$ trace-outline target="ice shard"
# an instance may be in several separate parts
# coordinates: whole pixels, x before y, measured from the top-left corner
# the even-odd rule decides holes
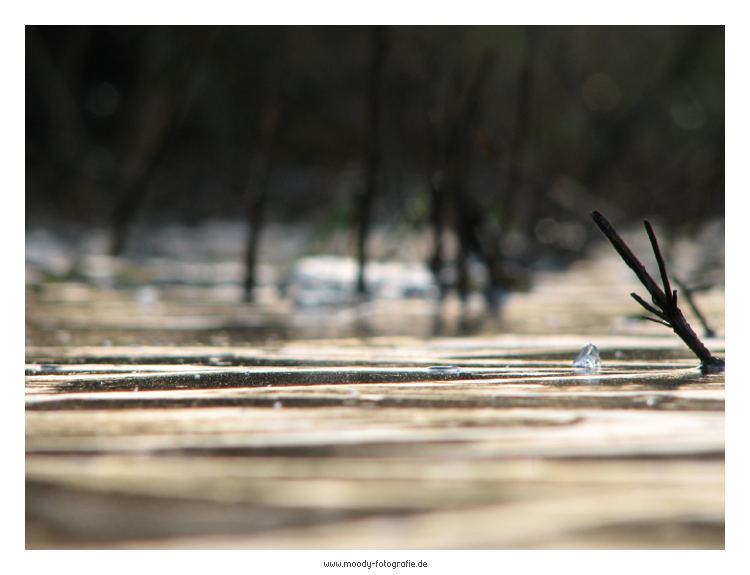
[[[588,372],[598,372],[601,366],[601,361],[599,352],[596,346],[592,344],[589,344],[583,347],[573,362],[573,367],[578,370],[582,370]]]

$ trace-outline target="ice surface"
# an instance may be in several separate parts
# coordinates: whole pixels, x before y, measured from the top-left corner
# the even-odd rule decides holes
[[[589,372],[595,372],[600,370],[601,362],[599,352],[596,346],[592,344],[585,345],[575,359],[572,367]]]

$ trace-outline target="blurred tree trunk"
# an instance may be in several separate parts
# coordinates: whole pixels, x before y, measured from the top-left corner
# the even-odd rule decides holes
[[[259,149],[258,154],[251,163],[248,185],[246,189],[246,220],[248,228],[248,233],[245,254],[245,269],[244,292],[245,301],[252,301],[254,289],[257,283],[257,266],[258,254],[261,236],[265,222],[266,208],[272,164],[275,152],[275,146],[280,114],[280,101],[278,96],[279,70],[277,66],[271,73],[274,78],[271,82],[272,86],[267,93],[260,120]]]
[[[270,150],[266,149],[256,159],[251,168],[252,174],[250,178],[253,183],[248,185],[247,194],[246,220],[248,228],[248,233],[245,254],[244,298],[246,302],[254,299],[253,293],[257,283],[257,262],[261,235],[265,219],[265,209],[267,201],[271,166]]]
[[[357,293],[361,295],[366,294],[365,269],[367,261],[367,252],[366,245],[371,225],[372,208],[377,189],[382,156],[380,136],[380,129],[382,109],[381,88],[385,61],[386,45],[385,29],[379,25],[372,28],[372,57],[367,86],[366,125],[364,155],[365,166],[364,181],[364,188],[357,198],[357,249],[358,272],[356,288]]]
[[[468,267],[468,258],[471,253],[477,253],[484,261],[485,255],[481,246],[477,239],[477,232],[483,218],[482,209],[468,192],[468,182],[473,152],[482,116],[482,93],[494,63],[494,56],[487,51],[480,60],[467,86],[463,87],[462,72],[458,68],[454,74],[452,90],[452,96],[449,100],[448,125],[448,132],[443,186],[455,213],[454,225],[459,245],[456,263],[457,278],[456,287],[463,302],[467,301],[470,285]]]
[[[177,136],[179,127],[190,109],[202,68],[216,35],[216,29],[208,28],[204,30],[201,41],[193,44],[187,54],[176,49],[172,30],[168,28],[152,27],[147,47],[143,51],[143,70],[136,98],[134,118],[130,125],[130,132],[122,139],[123,158],[119,181],[119,195],[113,211],[110,253],[117,256],[123,252],[133,223],[137,214],[147,197],[148,185],[155,169],[163,160]]]
[[[435,282],[438,287],[440,300],[444,300],[448,287],[444,279],[442,272],[444,264],[444,243],[443,239],[445,227],[446,210],[445,201],[445,195],[443,191],[443,172],[439,169],[433,169],[429,181],[431,204],[430,220],[433,232],[433,253],[429,261],[428,265],[433,275]]]
[[[422,46],[422,56],[424,60],[425,89],[422,107],[425,113],[424,119],[427,135],[426,170],[430,204],[429,222],[432,232],[432,253],[427,264],[433,275],[435,284],[438,288],[439,302],[444,300],[449,288],[443,270],[445,263],[445,250],[444,239],[447,213],[444,185],[446,121],[446,105],[440,106],[438,96],[441,92],[440,81],[442,75],[440,54],[429,45]],[[439,313],[435,318],[438,323],[436,334],[442,327]]]
[[[120,193],[113,212],[111,246],[110,251],[112,255],[119,255],[123,253],[132,225],[139,210],[146,198],[149,180],[154,166],[160,164],[167,148],[168,135],[173,119],[174,102],[170,96],[165,85],[161,83],[156,85],[139,103],[135,131],[123,162],[119,182]]]
[[[501,248],[503,236],[514,228],[527,228],[536,220],[535,211],[538,207],[539,202],[528,185],[528,145],[531,117],[531,104],[533,96],[533,64],[537,40],[535,27],[526,27],[523,57],[518,74],[514,127],[510,142],[504,189],[499,202],[499,228],[495,227],[488,229],[484,239],[484,245],[489,279],[486,294],[489,309],[494,312],[498,312],[503,293],[511,282],[505,270],[505,259]],[[523,199],[526,209],[520,204]],[[528,234],[533,232],[529,229],[525,229]]]
[[[505,186],[500,213],[502,229],[506,232],[511,225],[513,215],[517,215],[516,203],[524,187],[527,168],[527,146],[530,124],[530,106],[532,98],[533,78],[533,61],[535,45],[534,27],[526,27],[525,38],[524,54],[518,76],[515,116],[515,123],[510,145]]]
[[[247,238],[244,257],[245,268],[244,289],[244,299],[249,302],[255,300],[254,291],[257,286],[258,257],[262,234],[266,224],[267,208],[272,173],[278,151],[278,136],[281,122],[287,111],[287,95],[285,91],[286,71],[283,59],[283,47],[287,39],[287,32],[283,27],[274,30],[266,42],[262,68],[257,78],[250,78],[250,83],[261,90],[260,108],[257,125],[257,137],[249,165],[248,178],[245,189],[245,216],[247,228]]]

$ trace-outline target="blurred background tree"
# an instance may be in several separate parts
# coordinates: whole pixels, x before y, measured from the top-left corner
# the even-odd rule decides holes
[[[467,258],[476,257],[487,269],[487,302],[495,306],[499,292],[519,282],[520,271],[543,258],[560,264],[578,256],[596,233],[587,217],[597,207],[619,221],[650,217],[676,232],[688,232],[707,217],[724,215],[724,28],[717,26],[386,27],[94,27],[28,26],[26,32],[26,223],[62,228],[71,223],[109,228],[112,254],[126,253],[133,222],[194,224],[206,219],[246,219],[248,226],[246,294],[252,293],[258,245],[265,221],[350,226],[361,261],[366,261],[366,237],[373,224],[397,221],[413,228],[430,228],[435,241],[430,265],[444,290],[451,284],[465,296]],[[455,278],[446,281],[446,233],[455,237]]]

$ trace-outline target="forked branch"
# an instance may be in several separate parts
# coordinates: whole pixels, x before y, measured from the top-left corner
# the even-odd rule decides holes
[[[691,328],[677,304],[677,290],[672,290],[667,273],[665,264],[653,229],[649,221],[643,221],[655,255],[661,278],[663,288],[658,285],[605,217],[596,210],[591,215],[597,225],[624,261],[634,272],[651,296],[651,305],[637,294],[631,293],[632,297],[645,309],[656,316],[656,318],[646,317],[646,319],[669,326],[701,361],[701,368],[704,373],[719,372],[725,370],[725,361],[712,355]]]

